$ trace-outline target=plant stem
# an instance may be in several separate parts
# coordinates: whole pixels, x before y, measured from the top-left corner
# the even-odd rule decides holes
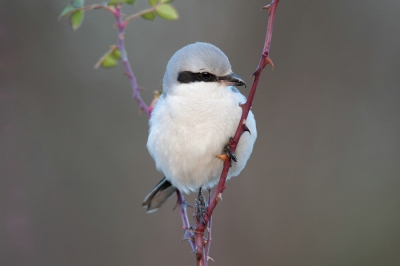
[[[185,233],[184,234],[183,240],[187,240],[191,246],[193,252],[194,254],[196,250],[193,235],[190,231],[191,230],[187,214],[187,203],[185,202],[183,194],[178,190],[176,190],[177,195],[178,199],[178,204],[180,208],[181,218],[182,218],[183,228]]]
[[[130,16],[125,19],[125,20],[126,25],[129,21],[134,19],[144,14],[155,11],[157,7],[160,4],[158,4],[152,7],[139,12]]]
[[[126,74],[130,80],[133,92],[133,98],[139,103],[140,107],[141,110],[145,111],[149,118],[151,113],[148,106],[147,105],[142,99],[139,92],[140,88],[138,87],[137,82],[132,70],[129,62],[127,56],[124,43],[124,32],[126,24],[126,23],[122,18],[121,9],[121,5],[116,5],[115,12],[114,14],[117,21],[118,35],[118,47],[121,52],[122,61],[126,71],[125,75]]]

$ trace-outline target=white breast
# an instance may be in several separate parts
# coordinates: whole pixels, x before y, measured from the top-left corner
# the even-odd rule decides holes
[[[150,121],[150,130],[147,145],[149,151],[156,163],[157,167],[175,187],[187,193],[191,190],[195,192],[200,186],[211,187],[217,183],[222,170],[223,160],[214,157],[223,153],[223,149],[235,132],[239,122],[242,110],[238,103],[245,103],[245,97],[239,93],[233,92],[230,87],[221,87],[214,83],[197,82],[189,84],[182,84],[174,89],[174,93],[160,98],[153,111]],[[257,135],[255,121],[251,111],[246,123],[252,134],[247,132],[242,136],[236,151],[238,162],[232,162],[232,167],[227,178],[238,175],[245,165],[251,153]]]

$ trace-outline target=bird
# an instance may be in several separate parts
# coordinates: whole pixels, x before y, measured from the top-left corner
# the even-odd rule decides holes
[[[242,113],[240,105],[245,103],[246,99],[235,86],[246,86],[245,81],[239,76],[232,72],[231,65],[228,58],[218,47],[206,42],[197,42],[185,46],[173,54],[169,61],[163,78],[162,93],[152,111],[149,123],[149,134],[147,142],[148,150],[155,162],[157,170],[163,173],[164,177],[150,192],[144,199],[143,206],[149,213],[155,211],[177,190],[188,194],[202,188],[210,189],[218,183],[223,167],[223,161],[218,156],[225,153],[227,145],[236,132]],[[246,120],[246,125],[249,130],[243,133],[234,154],[234,159],[226,179],[239,175],[245,166],[252,152],[257,135],[256,124],[254,116],[251,109]]]

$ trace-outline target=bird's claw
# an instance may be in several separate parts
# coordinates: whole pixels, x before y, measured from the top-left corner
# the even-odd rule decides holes
[[[228,158],[236,162],[237,162],[237,158],[233,151],[231,149],[229,143],[225,148],[225,152]]]
[[[224,162],[229,159],[229,160],[233,160],[233,161],[237,162],[237,158],[233,151],[232,151],[230,147],[235,144],[237,143],[231,136],[230,141],[224,148],[224,150],[225,154],[215,156],[215,158],[219,158],[223,160]]]

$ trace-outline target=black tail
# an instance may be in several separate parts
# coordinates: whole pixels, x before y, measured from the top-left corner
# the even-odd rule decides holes
[[[176,188],[172,186],[172,184],[164,177],[150,192],[146,197],[142,205],[146,210],[148,213],[156,211],[175,191],[176,193]]]

